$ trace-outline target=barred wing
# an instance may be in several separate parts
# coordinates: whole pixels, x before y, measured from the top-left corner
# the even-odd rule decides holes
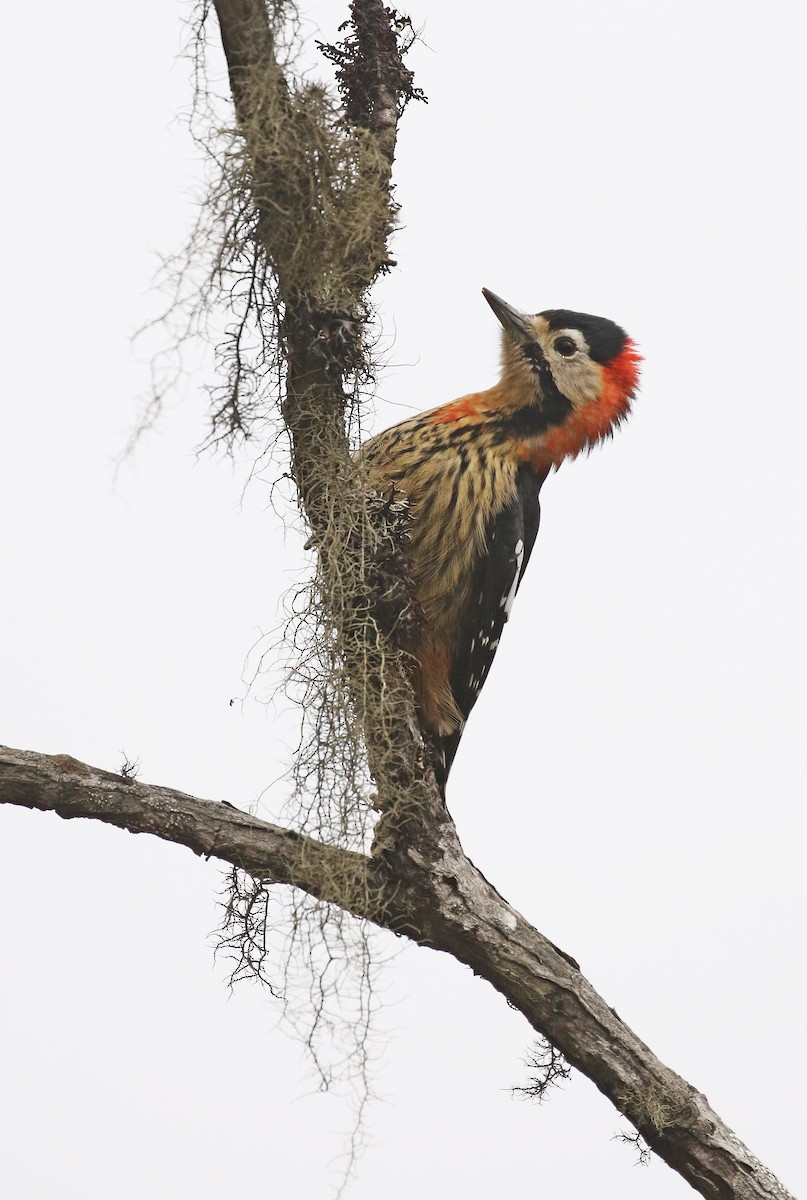
[[[540,522],[539,492],[548,472],[537,474],[523,465],[518,472],[516,494],[511,504],[489,523],[486,552],[480,559],[458,642],[453,655],[450,683],[457,704],[466,721],[488,676],[506,622],[532,551]],[[438,740],[443,762],[443,786],[448,776],[464,728]]]

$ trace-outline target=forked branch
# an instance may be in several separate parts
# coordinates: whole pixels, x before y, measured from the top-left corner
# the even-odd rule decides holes
[[[225,804],[198,799],[170,789],[148,785],[90,767],[71,758],[0,748],[0,802],[54,812],[65,818],[89,817],[138,833],[145,832],[237,866],[262,878],[298,887],[424,945],[450,954],[488,980],[572,1065],[583,1071],[632,1123],[652,1149],[708,1200],[793,1200],[790,1195],[722,1122],[703,1095],[659,1061],[582,975],[576,963],[545,938],[510,906],[464,855],[453,822],[444,811],[439,820],[424,819],[401,859],[371,858],[339,850],[259,820]],[[349,897],[344,893],[347,867],[356,882]],[[335,870],[339,880],[339,901],[328,886]]]

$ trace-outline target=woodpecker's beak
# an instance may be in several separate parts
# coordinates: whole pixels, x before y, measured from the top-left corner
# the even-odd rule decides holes
[[[500,297],[483,287],[481,291],[506,332],[519,341],[534,340],[535,332],[528,316],[515,309]]]

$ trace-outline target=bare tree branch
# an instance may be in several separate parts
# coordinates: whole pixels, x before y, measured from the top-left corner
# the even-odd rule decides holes
[[[327,846],[294,832],[254,818],[226,802],[214,802],[191,797],[174,789],[144,784],[124,774],[119,775],[89,766],[66,755],[47,756],[0,746],[0,798],[2,802],[55,813],[64,818],[93,818],[133,833],[148,833],[187,847],[202,858],[218,858],[262,878],[299,887],[326,901],[332,901],[327,882],[336,870],[363,877],[366,861],[363,856]]]
[[[88,817],[187,846],[197,854],[227,861],[265,879],[302,888],[423,945],[451,954],[490,982],[572,1064],[588,1076],[637,1129],[648,1145],[704,1197],[716,1200],[791,1200],[790,1195],[722,1122],[703,1095],[658,1060],[585,979],[576,962],[546,939],[507,903],[464,854],[449,814],[410,827],[411,842],[401,858],[369,858],[330,847],[250,816],[223,803],[201,800],[171,789],[148,785],[93,768],[67,756],[49,756],[2,747],[0,751],[0,802],[55,812],[65,818]],[[348,903],[344,896],[345,868],[352,870],[356,883]],[[339,898],[328,888],[335,869],[339,879]]]

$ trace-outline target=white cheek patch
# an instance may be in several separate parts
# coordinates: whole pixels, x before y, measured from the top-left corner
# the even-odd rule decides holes
[[[519,583],[523,564],[524,554],[524,543],[522,539],[519,539],[515,546],[516,568],[512,583],[508,593],[502,599],[501,604],[504,608],[506,618],[509,618],[515,598]]]
[[[598,399],[601,392],[602,380],[601,369],[589,357],[587,344],[581,333],[575,330],[562,330],[560,334],[572,338],[578,346],[578,353],[571,357],[564,357],[554,350],[551,355],[551,369],[556,383],[561,391],[572,403],[576,409],[581,407]]]

